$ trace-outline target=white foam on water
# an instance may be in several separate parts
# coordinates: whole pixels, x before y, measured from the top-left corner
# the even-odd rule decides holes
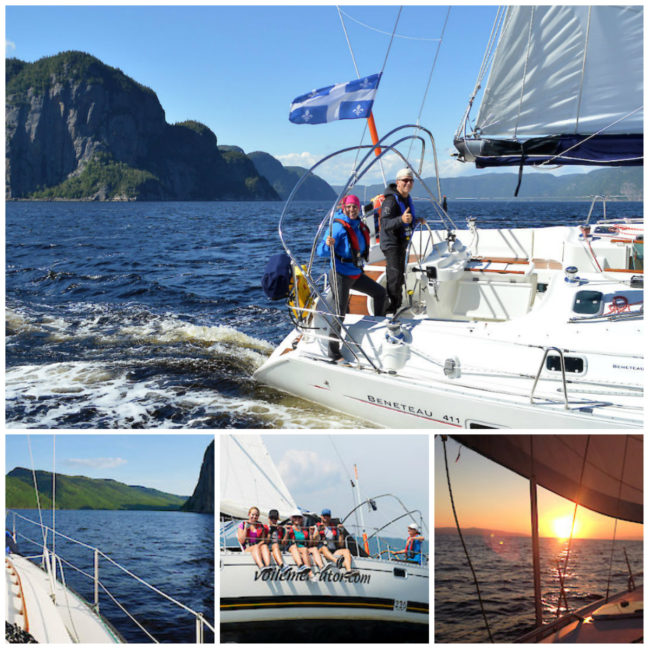
[[[189,428],[214,427],[222,414],[224,426],[233,421],[247,428],[357,428],[364,425],[360,422],[310,404],[289,396],[282,396],[279,402],[273,403],[254,398],[223,395],[215,390],[190,390],[181,386],[160,386],[153,380],[134,381],[128,378],[129,368],[118,365],[109,366],[93,362],[75,362],[13,367],[6,372],[6,403],[8,411],[19,410],[23,413],[20,420],[7,420],[6,428],[54,428],[64,426],[111,428],[151,427],[156,428]],[[80,421],[78,414],[86,409],[90,415],[90,421]],[[181,420],[170,416],[182,414]]]

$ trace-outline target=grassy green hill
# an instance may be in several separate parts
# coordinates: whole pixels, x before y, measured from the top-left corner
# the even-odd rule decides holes
[[[56,509],[96,509],[119,510],[178,510],[188,498],[140,486],[130,486],[111,479],[93,479],[82,476],[71,476],[56,474]],[[6,508],[37,508],[32,472],[24,468],[15,468],[6,475]],[[52,473],[38,470],[36,474],[41,507],[52,508]]]

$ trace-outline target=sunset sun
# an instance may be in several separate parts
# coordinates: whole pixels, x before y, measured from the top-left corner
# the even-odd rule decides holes
[[[556,519],[552,523],[555,536],[560,539],[567,539],[571,534],[571,528],[573,520],[573,516],[564,516]],[[577,519],[573,528],[573,535],[574,537],[580,528]]]

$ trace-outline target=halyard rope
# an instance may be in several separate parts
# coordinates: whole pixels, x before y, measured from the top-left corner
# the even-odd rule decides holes
[[[447,436],[443,435],[441,437],[443,446],[446,475],[452,509],[457,529],[474,581],[482,614],[491,644],[494,643],[481,596],[478,580],[475,572],[466,546],[462,534],[458,520],[452,490],[448,465],[446,445]]]

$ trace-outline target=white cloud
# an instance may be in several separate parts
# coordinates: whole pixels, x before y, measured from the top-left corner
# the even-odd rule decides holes
[[[117,457],[113,458],[109,457],[102,457],[98,458],[71,458],[65,459],[64,463],[68,465],[95,468],[114,468],[126,464],[127,460]]]
[[[318,492],[336,485],[340,485],[345,478],[339,465],[312,451],[290,449],[285,452],[278,465],[279,470],[289,489],[299,488],[301,493],[309,493]]]
[[[314,173],[333,185],[342,185],[347,182],[354,168],[359,164],[361,157],[357,158],[355,153],[338,156],[327,161],[316,169]],[[387,153],[381,159],[381,163],[374,164],[359,182],[364,185],[383,184],[385,178],[386,182],[393,182],[398,170],[404,167],[404,160],[392,153]],[[478,173],[473,164],[459,162],[450,156],[456,149],[449,148],[442,152],[438,152],[438,165],[440,178],[467,176]],[[298,166],[310,168],[323,156],[309,152],[302,152],[274,156],[285,166]],[[422,178],[429,178],[435,176],[435,166],[431,155],[424,161],[421,174]],[[414,169],[417,163],[412,150],[410,160]],[[409,152],[404,150],[405,155]],[[384,173],[382,176],[382,166]]]
[[[7,40],[6,41],[6,54],[9,55],[16,49],[16,46],[14,42]]]

